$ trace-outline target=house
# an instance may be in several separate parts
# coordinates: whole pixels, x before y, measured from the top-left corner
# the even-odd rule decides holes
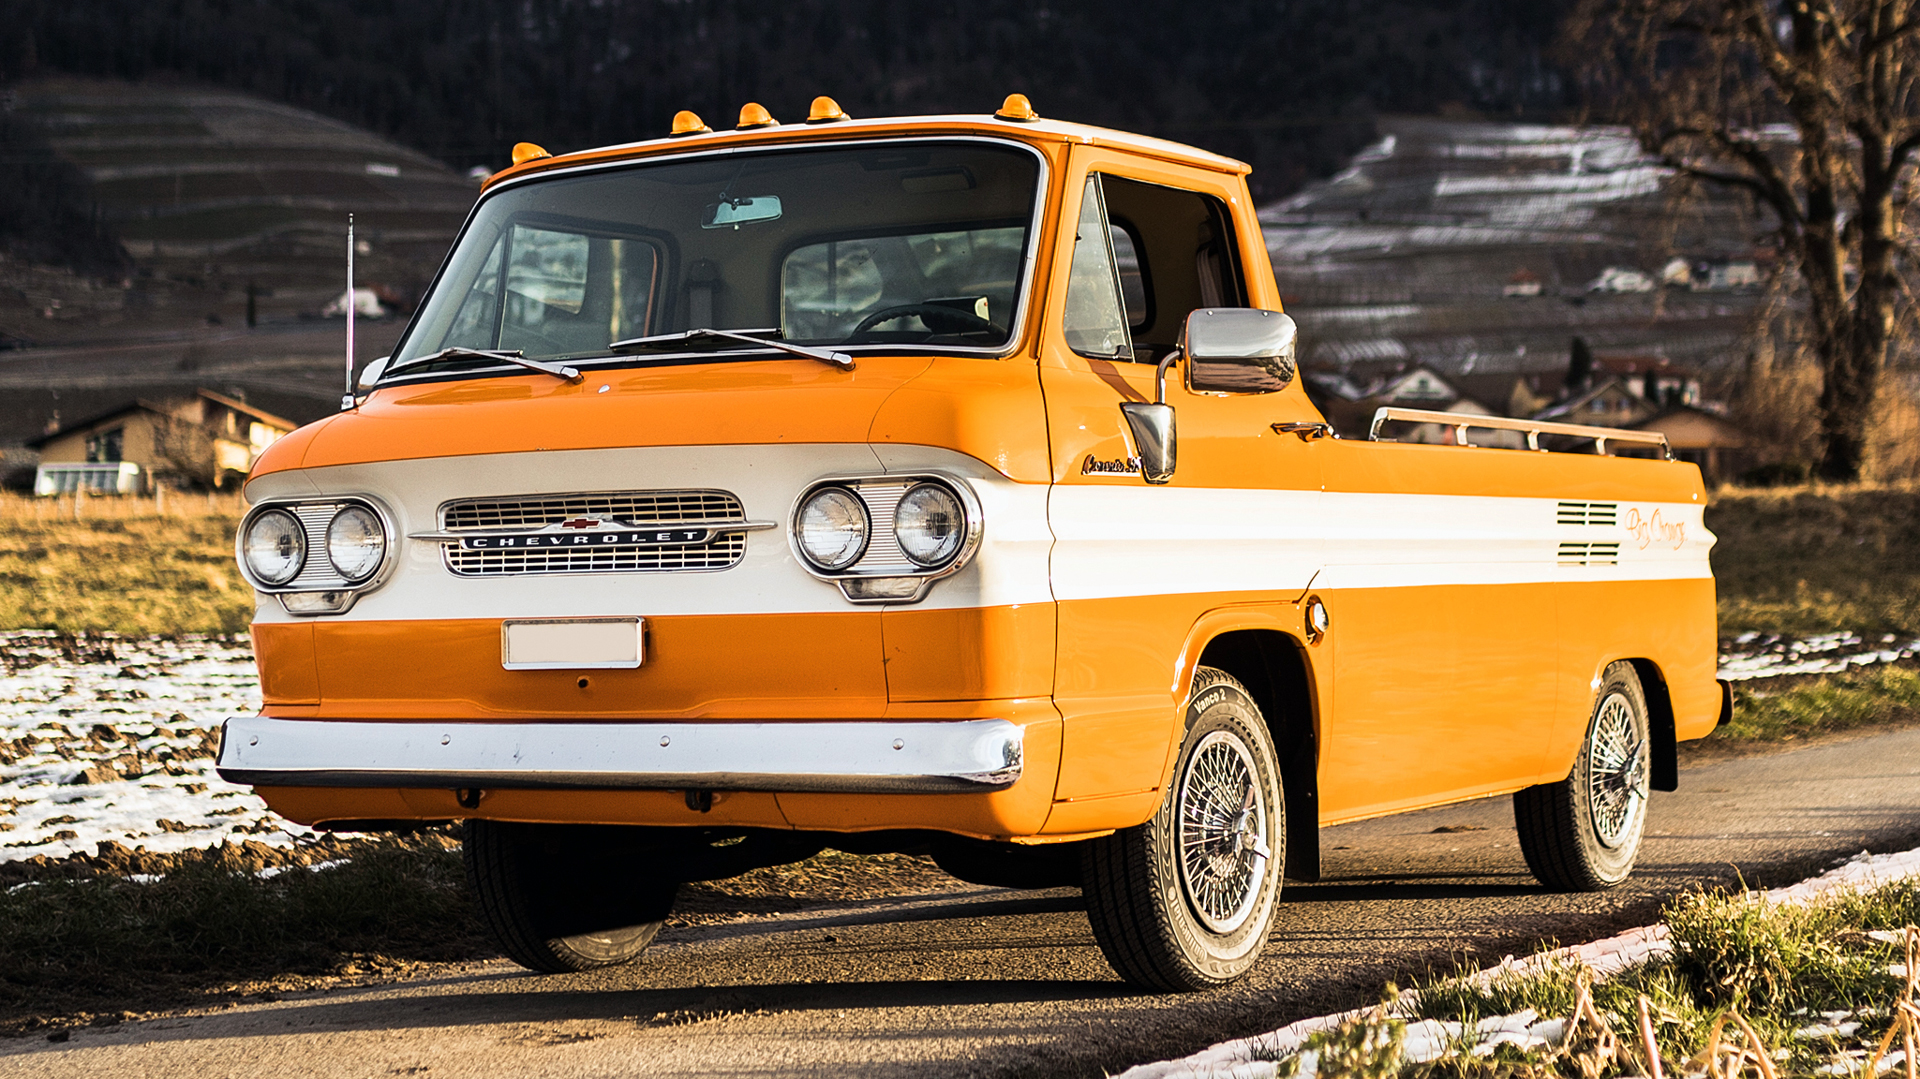
[[[85,420],[61,427],[25,444],[41,454],[33,491],[45,497],[82,491],[97,494],[133,494],[153,492],[157,485],[219,487],[246,475],[261,452],[297,425],[293,422],[205,388],[186,397],[157,400],[137,399]]]
[[[1365,437],[1379,407],[1398,407],[1484,416],[1492,412],[1481,402],[1463,394],[1453,381],[1423,363],[1387,369],[1360,386],[1350,374],[1314,373],[1308,374],[1308,393],[1335,428],[1345,437]],[[1386,433],[1398,441],[1450,445],[1456,437],[1456,428],[1434,422],[1411,425],[1397,424]],[[1523,437],[1510,431],[1475,430],[1470,436],[1477,445],[1518,445]]]
[[[1644,397],[1624,379],[1618,376],[1603,380],[1595,387],[1534,414],[1532,418],[1537,420],[1605,427],[1631,427],[1650,418],[1661,410]]]
[[[1492,372],[1475,372],[1453,376],[1450,381],[1466,397],[1489,403],[1493,414],[1514,417],[1529,417],[1551,404],[1563,390],[1565,372],[1558,368],[1547,370]]]
[[[1744,431],[1735,423],[1721,415],[1685,404],[1673,404],[1656,414],[1631,425],[1635,429],[1665,434],[1676,458],[1697,464],[1708,485],[1726,482],[1752,466],[1753,462]]]
[[[1701,381],[1696,373],[1677,366],[1663,356],[1628,355],[1596,357],[1596,374],[1617,377],[1633,392],[1653,403],[1657,408],[1670,404],[1682,404],[1697,407],[1701,402]]]
[[[1539,277],[1523,266],[1511,276],[1503,288],[1503,296],[1511,298],[1536,297],[1542,293],[1542,283]]]

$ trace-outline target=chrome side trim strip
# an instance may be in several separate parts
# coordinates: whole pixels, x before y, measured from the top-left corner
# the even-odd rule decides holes
[[[255,716],[226,719],[216,771],[229,782],[273,786],[686,790],[951,793],[982,792],[1012,786],[1022,775],[1024,728],[1002,719],[931,722],[874,721],[498,723],[284,719]]]

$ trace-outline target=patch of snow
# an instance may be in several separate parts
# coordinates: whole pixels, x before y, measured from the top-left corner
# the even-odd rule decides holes
[[[1301,1076],[1317,1074],[1317,1062],[1300,1049],[1310,1036],[1373,1013],[1369,1008],[1301,1020],[1269,1033],[1223,1042],[1185,1058],[1139,1065],[1120,1074],[1116,1079],[1239,1079],[1274,1076],[1278,1060],[1299,1055]],[[1519,961],[1509,956],[1498,965],[1463,978],[1467,984],[1487,986],[1503,976],[1579,962],[1600,979],[1673,950],[1664,924],[1642,927],[1599,941],[1538,954]],[[1842,890],[1861,890],[1920,876],[1920,848],[1883,855],[1862,854],[1825,873],[1793,885],[1752,895],[1759,902],[1803,904]],[[1565,1032],[1564,1020],[1538,1021],[1534,1012],[1485,1019],[1472,1030],[1476,1054],[1480,1051],[1481,1039],[1507,1039],[1522,1045],[1554,1045]],[[1460,1024],[1424,1020],[1407,1025],[1406,1060],[1424,1063],[1412,1054],[1435,1045],[1461,1044],[1467,1032]],[[1404,1005],[1417,1001],[1417,992],[1408,989],[1399,998]],[[1819,1074],[1852,1074],[1857,1068],[1832,1069],[1831,1065]],[[1905,1057],[1892,1052],[1888,1057],[1898,1063]],[[1527,1032],[1524,1039],[1514,1033],[1523,1026]],[[1881,1073],[1894,1066],[1883,1059]],[[1450,1027],[1452,1042],[1443,1040]],[[1869,1017],[1864,1010],[1852,1014]]]
[[[1852,668],[1884,664],[1920,657],[1920,640],[1900,641],[1889,633],[1869,643],[1859,634],[1842,631],[1797,638],[1744,633],[1732,642],[1736,648],[1723,651],[1719,658],[1719,677],[1731,681],[1794,675],[1840,673]]]
[[[212,846],[225,839],[247,839],[285,847],[311,832],[276,816],[249,788],[227,783],[214,774],[212,755],[222,720],[259,711],[260,695],[249,643],[209,639],[87,638],[77,655],[64,654],[55,634],[30,631],[0,634],[0,826],[0,861],[95,852],[101,842],[112,841],[158,853]]]

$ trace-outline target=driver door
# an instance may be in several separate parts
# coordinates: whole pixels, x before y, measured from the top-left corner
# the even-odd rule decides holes
[[[1156,364],[1174,348],[1189,312],[1200,307],[1279,307],[1268,266],[1243,266],[1239,252],[1259,249],[1259,235],[1238,176],[1156,163],[1095,148],[1076,148],[1059,238],[1040,367],[1054,471],[1048,518],[1055,536],[1051,574],[1059,614],[1055,698],[1065,721],[1063,765],[1055,798],[1069,802],[1131,797],[1157,805],[1157,789],[1176,738],[1190,671],[1180,668],[1188,640],[1204,613],[1227,606],[1251,606],[1289,624],[1322,559],[1315,519],[1321,493],[1316,443],[1273,431],[1276,422],[1320,419],[1297,382],[1279,392],[1224,395],[1191,392],[1177,362],[1168,373],[1165,400],[1175,407],[1178,466],[1166,485],[1146,483],[1120,404],[1157,399]]]

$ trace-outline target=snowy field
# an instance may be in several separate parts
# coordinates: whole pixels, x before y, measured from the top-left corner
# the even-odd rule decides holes
[[[158,853],[210,846],[226,838],[286,846],[310,832],[273,814],[249,789],[222,782],[212,771],[218,726],[225,717],[255,713],[261,702],[249,643],[202,639],[160,640],[108,637],[68,638],[32,631],[0,634],[0,862],[95,851],[100,842],[112,841]]]
[[[250,649],[244,638],[231,643],[210,639],[159,640],[105,636],[77,639],[30,631],[0,634],[0,855],[0,862],[95,851],[106,840],[157,853],[212,846],[225,838],[289,846],[312,832],[277,817],[249,789],[222,782],[212,771],[218,726],[225,717],[255,713],[261,701]],[[1920,641],[1837,633],[1804,638],[1763,637],[1752,633],[1722,644],[1721,676],[1731,680],[1828,673],[1920,656]]]

